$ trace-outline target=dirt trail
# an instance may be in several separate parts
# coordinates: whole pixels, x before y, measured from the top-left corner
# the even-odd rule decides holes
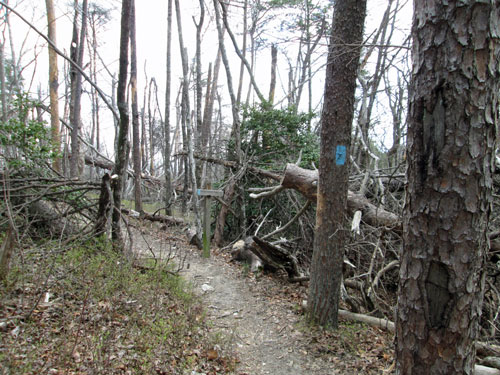
[[[266,276],[259,278],[247,277],[240,266],[228,263],[227,257],[215,255],[208,259],[202,258],[200,252],[185,243],[181,234],[166,240],[148,236],[146,239],[157,254],[161,251],[167,251],[173,246],[177,252],[177,256],[186,257],[184,269],[179,273],[194,284],[196,293],[203,295],[206,302],[209,318],[213,321],[215,328],[225,332],[233,337],[234,349],[240,362],[237,368],[236,375],[263,375],[340,374],[334,370],[334,364],[309,353],[307,339],[302,332],[306,329],[301,322],[302,318],[297,312],[297,304],[276,297],[276,293],[280,286],[278,281]],[[134,240],[140,243],[143,239]]]

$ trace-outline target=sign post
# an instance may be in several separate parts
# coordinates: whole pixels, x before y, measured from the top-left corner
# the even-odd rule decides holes
[[[204,201],[203,208],[204,206],[203,227],[204,227],[203,232],[202,240],[203,244],[203,257],[210,258],[210,237],[211,239],[210,228],[211,197],[223,197],[224,194],[222,190],[198,189],[197,192],[197,196],[204,197]]]

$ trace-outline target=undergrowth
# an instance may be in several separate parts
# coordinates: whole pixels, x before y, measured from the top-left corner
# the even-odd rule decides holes
[[[182,278],[174,275],[169,264],[151,265],[137,269],[120,254],[115,253],[107,241],[96,239],[62,249],[54,241],[18,249],[7,282],[0,287],[0,374],[190,374],[194,373],[217,374],[230,373],[234,368],[234,359],[221,338],[210,333],[201,302]]]

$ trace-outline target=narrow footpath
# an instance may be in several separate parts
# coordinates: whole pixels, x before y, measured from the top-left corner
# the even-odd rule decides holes
[[[352,367],[353,357],[349,354],[319,349],[300,311],[301,294],[297,290],[302,287],[281,282],[276,276],[266,275],[255,276],[249,274],[245,267],[229,262],[229,254],[214,254],[208,259],[202,257],[200,252],[195,247],[188,245],[183,234],[178,232],[159,235],[150,235],[134,239],[136,243],[147,241],[151,250],[141,250],[147,252],[153,251],[156,255],[165,258],[167,253],[175,257],[176,262],[183,262],[184,266],[180,272],[181,276],[192,282],[196,293],[203,296],[209,319],[213,322],[215,331],[224,332],[239,361],[236,372],[239,375],[300,375],[305,374],[320,375],[353,374],[346,367]],[[375,373],[367,369],[358,373]],[[345,361],[351,363],[347,366]]]

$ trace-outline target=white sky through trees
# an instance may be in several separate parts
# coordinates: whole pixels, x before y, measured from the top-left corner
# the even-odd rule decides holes
[[[148,80],[154,77],[159,87],[159,99],[163,118],[164,104],[167,15],[167,2],[163,0],[136,0],[139,102],[142,107],[146,69]],[[255,72],[257,82],[262,92],[267,93],[269,88],[271,58],[270,43],[278,43],[278,68],[275,103],[280,103],[288,86],[288,64],[285,53],[294,64],[299,46],[299,32],[278,30],[281,22],[292,19],[288,11],[275,12],[263,25],[259,40],[266,45],[258,51]],[[48,102],[48,60],[46,42],[27,26],[15,15],[11,14],[15,54],[23,68],[24,87],[35,98],[41,90],[43,100]],[[98,30],[99,53],[107,69],[117,76],[119,47],[120,0],[99,0],[94,2],[105,9],[110,9],[111,19]],[[211,1],[206,1],[206,13],[203,31],[202,52],[203,79],[206,79],[209,63],[215,60],[218,42]],[[54,2],[57,21],[57,46],[69,55],[73,18],[73,0],[60,1]],[[196,30],[193,19],[199,21],[199,0],[181,0],[185,44],[191,63],[195,53],[195,36]],[[45,2],[38,0],[12,0],[8,3],[43,32],[47,32]],[[326,56],[328,35],[321,40],[317,53],[313,56],[315,75],[313,79],[313,109],[319,113],[324,86],[324,67]],[[172,41],[172,105],[174,105],[182,74],[175,18],[174,18]],[[388,1],[369,0],[365,35],[369,38],[378,26]],[[114,131],[112,117],[109,110],[101,102],[101,130],[108,154],[112,156]],[[411,17],[411,2],[403,5],[392,45],[402,43],[410,31]],[[375,117],[380,117],[375,134],[382,141],[390,141],[390,117],[386,113],[382,98]],[[235,5],[230,11],[230,25],[241,46],[242,9]],[[111,78],[102,63],[98,61],[99,69],[97,83],[105,93],[111,96]],[[232,67],[234,81],[238,78],[240,63],[230,40],[227,36],[225,42]],[[84,92],[82,115],[84,133],[90,133],[90,107],[87,96]],[[220,92],[227,107],[230,103],[227,93],[224,69],[220,69],[219,81]],[[59,58],[59,96],[64,96],[64,83],[63,60]],[[401,52],[394,61],[395,69],[406,69],[401,61],[405,53]],[[307,90],[305,87],[302,97],[300,110],[307,110]],[[249,80],[246,74],[243,94],[245,98]],[[89,52],[86,45],[84,62],[89,63]],[[6,53],[8,59],[10,52],[9,43],[7,38]],[[367,67],[368,71],[375,63],[373,57]],[[331,10],[326,16],[329,23],[331,19]],[[383,135],[389,131],[389,138],[385,140]],[[89,91],[89,85],[84,83],[84,90]],[[286,107],[286,99],[280,104]],[[314,3],[329,3],[319,0]],[[385,147],[390,147],[390,143],[385,142]],[[174,110],[171,118],[176,119]],[[65,101],[61,100],[60,107]]]

